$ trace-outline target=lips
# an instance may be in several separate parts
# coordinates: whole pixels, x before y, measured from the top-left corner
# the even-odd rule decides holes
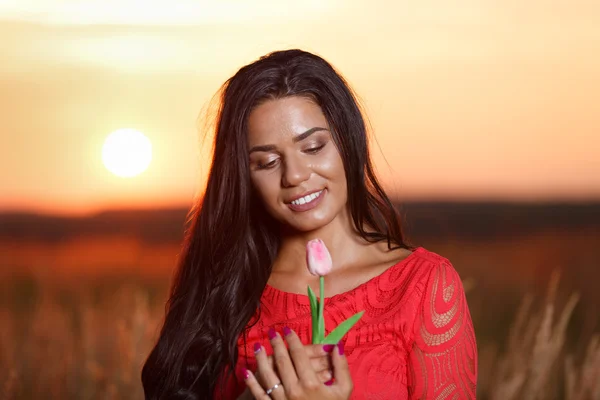
[[[302,204],[298,204],[288,203],[287,205],[292,211],[299,212],[304,212],[312,209],[318,206],[323,200],[327,193],[326,189],[308,192],[302,196],[296,198],[295,200],[311,194],[321,192],[319,196],[312,200],[306,203]]]
[[[318,189],[316,190],[308,191],[289,200],[284,203],[289,204],[290,204],[294,201],[298,200],[306,196],[310,195],[314,193],[317,193],[325,189]]]

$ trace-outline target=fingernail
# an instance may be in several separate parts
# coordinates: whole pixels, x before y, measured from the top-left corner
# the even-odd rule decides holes
[[[277,334],[274,328],[270,328],[268,332],[268,335],[270,339],[274,339],[277,335]]]
[[[241,371],[242,375],[246,381],[249,377],[249,372],[246,368],[242,368]]]
[[[285,336],[289,335],[292,332],[290,328],[286,326],[286,327],[283,328],[283,332]]]
[[[323,350],[328,353],[329,353],[334,349],[335,345],[331,344],[327,344],[323,345]]]
[[[338,349],[339,355],[344,355],[344,344],[343,342],[339,342],[337,346],[338,346]]]
[[[333,379],[328,380],[330,381],[325,382],[325,385],[330,386],[333,384]]]
[[[257,353],[261,350],[261,344],[258,342],[257,341],[254,345],[254,351],[255,355]]]

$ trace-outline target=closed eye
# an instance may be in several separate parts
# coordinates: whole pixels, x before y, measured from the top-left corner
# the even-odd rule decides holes
[[[320,146],[308,149],[305,150],[305,153],[311,154],[315,154],[317,153],[325,147],[325,144]]]
[[[257,169],[269,169],[275,167],[279,159],[278,158],[264,164],[260,163],[257,163]]]

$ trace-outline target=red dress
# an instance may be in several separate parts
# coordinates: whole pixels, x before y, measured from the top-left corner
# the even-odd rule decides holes
[[[477,367],[477,351],[474,331],[461,280],[449,260],[422,247],[418,247],[407,257],[367,282],[347,292],[325,299],[324,312],[326,332],[330,331],[340,323],[357,312],[365,310],[364,315],[343,339],[354,387],[350,400],[451,399],[474,399],[476,395]],[[311,314],[308,296],[284,292],[267,285],[261,299],[262,312],[259,321],[249,330],[245,348],[241,335],[238,344],[238,369],[245,366],[252,371],[257,370],[252,347],[258,341],[272,354],[267,332],[271,326],[280,332],[285,325],[291,327],[306,344],[310,343],[311,329]],[[226,399],[236,399],[245,389],[245,385],[238,375],[226,383]]]

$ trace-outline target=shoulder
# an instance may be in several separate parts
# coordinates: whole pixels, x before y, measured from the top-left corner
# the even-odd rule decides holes
[[[370,301],[386,302],[394,306],[399,312],[393,317],[410,324],[414,319],[421,308],[425,298],[432,295],[434,288],[439,287],[440,277],[443,282],[450,283],[458,279],[458,275],[448,259],[423,247],[415,247],[409,255],[398,261],[381,274],[364,285]],[[363,294],[362,290],[356,294]]]
[[[417,292],[422,295],[439,277],[446,277],[452,280],[460,278],[452,263],[449,259],[439,254],[419,246],[413,253],[415,260],[411,263],[415,277]]]
[[[464,298],[464,290],[461,278],[449,259],[431,251],[425,250],[422,255],[427,261],[422,264],[420,277],[420,281],[416,288],[421,289],[416,291],[415,295],[419,299],[420,303],[421,312],[428,313],[438,307],[444,308],[443,304],[452,305],[456,305],[456,302]]]
[[[391,293],[391,298],[389,298],[392,302],[401,301],[408,301],[409,303],[420,302],[427,291],[435,281],[435,276],[441,274],[452,278],[457,274],[449,260],[442,256],[423,247],[416,247],[409,253],[402,258],[396,261],[382,273],[380,275],[368,282],[367,286],[371,289],[376,289],[380,292],[386,292]],[[411,307],[417,307],[414,303]]]
[[[449,259],[439,254],[422,247],[417,247],[407,259],[411,262],[407,262],[405,273],[409,274],[413,289],[412,293],[413,297],[422,298],[440,276],[453,280],[458,279],[458,274],[453,265]]]
[[[407,306],[412,318],[416,319],[418,315],[429,311],[424,309],[433,301],[441,299],[452,300],[458,295],[464,294],[463,285],[458,273],[449,259],[439,254],[422,247],[417,247],[410,256],[411,262],[407,263],[405,273],[409,282],[410,292]]]
[[[433,251],[427,249],[423,247],[417,247],[413,253],[420,258],[424,266],[433,267],[442,264],[447,264],[452,265],[449,259]]]
[[[415,284],[412,299],[414,315],[413,330],[414,339],[422,345],[431,345],[435,342],[439,341],[448,334],[448,330],[453,330],[463,325],[464,318],[470,318],[469,316],[463,284],[460,276],[448,258],[428,250],[422,250],[419,255],[424,260],[420,265],[418,280]]]

